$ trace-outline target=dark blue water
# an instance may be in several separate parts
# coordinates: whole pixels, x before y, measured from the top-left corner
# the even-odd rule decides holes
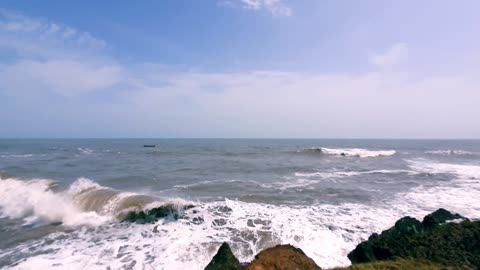
[[[400,140],[281,140],[229,139],[127,139],[53,140],[0,140],[0,240],[0,267],[24,269],[35,266],[63,269],[91,268],[170,269],[182,268],[203,269],[220,243],[227,240],[234,247],[234,251],[242,260],[248,260],[257,250],[279,243],[290,243],[300,247],[322,267],[348,265],[346,254],[359,242],[370,234],[389,227],[396,218],[405,215],[420,216],[441,206],[471,217],[480,217],[480,141]],[[148,225],[120,223],[118,216],[126,209],[151,208],[156,204],[195,204],[195,208],[182,213],[182,218],[176,221],[164,220]],[[152,143],[157,147],[142,147]]]

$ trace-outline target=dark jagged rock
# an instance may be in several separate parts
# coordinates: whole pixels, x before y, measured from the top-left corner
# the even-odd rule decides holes
[[[195,206],[191,205],[181,206],[176,206],[172,204],[168,204],[158,207],[146,210],[138,211],[130,211],[122,221],[139,223],[140,224],[153,223],[157,221],[161,218],[171,217],[176,221],[179,217],[179,210],[186,210]]]
[[[413,235],[423,231],[423,225],[417,219],[410,217],[406,217],[402,218],[395,223],[394,227],[386,231],[384,235],[390,237],[396,238],[401,237]]]
[[[246,268],[246,270],[294,270],[298,269],[307,270],[322,270],[312,259],[305,255],[303,251],[300,249],[290,245],[277,245],[277,246],[270,248],[264,250],[255,256],[255,260],[252,261]]]
[[[348,256],[353,263],[360,263],[373,261],[390,259],[393,255],[388,246],[383,244],[381,245],[377,243],[389,242],[388,243],[397,241],[400,238],[413,235],[423,230],[423,227],[421,222],[414,218],[406,216],[397,221],[393,227],[385,231],[380,235],[375,233],[370,236],[368,240],[359,244]]]
[[[213,258],[210,263],[206,266],[205,270],[239,270],[243,269],[243,268],[237,258],[235,257],[227,243],[223,243],[220,247],[217,253]]]
[[[396,222],[395,226],[379,234],[374,234],[366,241],[359,244],[348,256],[352,263],[361,263],[385,260],[391,260],[401,258],[426,260],[445,265],[456,266],[465,266],[477,269],[480,269],[480,221],[471,222],[465,218],[457,214],[453,214],[444,209],[440,209],[425,217],[422,223],[414,218],[408,217],[404,217]],[[461,219],[465,221],[459,223],[445,223],[456,219]]]
[[[452,220],[464,220],[468,219],[458,214],[453,214],[450,212],[442,208],[441,208],[423,218],[422,225],[423,225],[425,229],[431,229],[438,225],[445,223]]]

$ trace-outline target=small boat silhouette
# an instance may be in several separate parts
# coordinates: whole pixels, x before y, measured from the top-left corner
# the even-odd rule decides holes
[[[142,147],[156,147],[156,145],[154,144],[146,144]]]

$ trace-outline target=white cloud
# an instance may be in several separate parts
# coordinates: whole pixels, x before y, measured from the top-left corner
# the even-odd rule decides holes
[[[96,90],[108,88],[120,82],[122,77],[122,68],[117,65],[99,64],[68,60],[53,60],[45,62],[33,61],[22,61],[6,67],[0,70],[0,86],[8,87],[17,91],[33,91],[36,89],[47,89],[57,94],[70,97],[75,96]]]
[[[7,48],[15,50],[18,54],[39,57],[48,57],[57,56],[63,53],[68,54],[83,52],[89,52],[97,50],[103,50],[106,46],[106,42],[100,39],[94,38],[90,33],[82,31],[60,24],[51,22],[45,19],[28,17],[17,13],[0,9],[0,48]]]
[[[408,55],[408,45],[405,43],[397,43],[382,53],[371,55],[370,62],[376,66],[384,68],[393,67],[399,64],[404,60],[405,60]]]
[[[277,16],[290,16],[293,14],[292,9],[285,4],[283,0],[239,0],[242,6],[245,8],[253,10],[261,10],[263,9],[268,11],[274,15]]]
[[[0,9],[0,49],[6,49],[15,51],[14,62],[3,63],[0,67],[0,91],[10,91],[18,94],[38,90],[47,90],[63,96],[74,96],[100,89],[110,88],[120,81],[124,71],[122,67],[104,55],[102,51],[106,46],[105,42],[92,36],[87,32],[83,32],[71,27],[48,21],[43,19],[33,18]]]
[[[67,97],[62,104],[52,104],[49,96],[36,95],[24,124],[28,126],[38,114],[49,120],[52,115],[74,134],[99,135],[94,130],[100,130],[104,136],[130,136],[247,137],[373,137],[380,135],[387,137],[480,137],[480,130],[467,120],[478,113],[478,71],[469,74],[452,72],[449,76],[415,76],[400,69],[388,69],[401,63],[408,53],[408,46],[404,43],[396,44],[381,54],[374,55],[369,59],[376,68],[359,73],[335,73],[280,71],[275,70],[228,73],[181,70],[158,64],[123,66],[107,56],[102,48],[95,45],[98,39],[78,30],[50,22],[20,16],[22,20],[0,20],[0,47],[14,48],[20,54],[14,62],[0,63],[0,90],[21,99],[31,94],[47,91],[57,96]],[[81,99],[80,95],[106,89],[111,91],[106,101]],[[117,91],[119,85],[126,87],[128,91]],[[104,123],[109,123],[109,128],[105,130]],[[16,37],[18,32],[22,33],[22,38]]]
[[[338,137],[342,134],[352,137],[373,137],[379,134],[389,137],[457,137],[469,130],[472,137],[480,135],[468,121],[458,121],[467,118],[474,113],[476,106],[473,99],[478,81],[475,77],[454,76],[411,79],[407,73],[379,72],[368,72],[360,74],[330,74],[297,72],[257,71],[233,73],[208,73],[183,71],[171,73],[169,77],[164,77],[162,82],[136,78],[140,81],[135,91],[121,93],[119,108],[128,108],[128,112],[122,118],[132,118],[140,130],[147,130],[155,134],[169,134],[173,136],[195,136],[206,137],[219,136],[262,137]],[[152,70],[146,71],[152,78],[162,76],[163,71]],[[457,130],[449,127],[462,126]],[[412,113],[415,118],[405,116]],[[412,128],[417,132],[412,135]],[[447,108],[458,108],[454,111]]]

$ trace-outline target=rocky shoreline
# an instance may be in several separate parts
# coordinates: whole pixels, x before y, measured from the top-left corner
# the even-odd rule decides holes
[[[345,269],[359,270],[374,269],[388,269],[392,270],[411,269],[480,269],[480,221],[471,221],[467,218],[443,209],[438,210],[424,217],[422,221],[407,216],[398,220],[393,227],[378,234],[374,233],[365,241],[361,243],[347,255],[353,265],[347,268],[336,268],[336,270]],[[252,262],[241,264],[235,256],[227,243],[223,243],[217,253],[204,270],[317,270],[321,268],[300,249],[290,245],[279,245],[264,250],[257,254]]]

